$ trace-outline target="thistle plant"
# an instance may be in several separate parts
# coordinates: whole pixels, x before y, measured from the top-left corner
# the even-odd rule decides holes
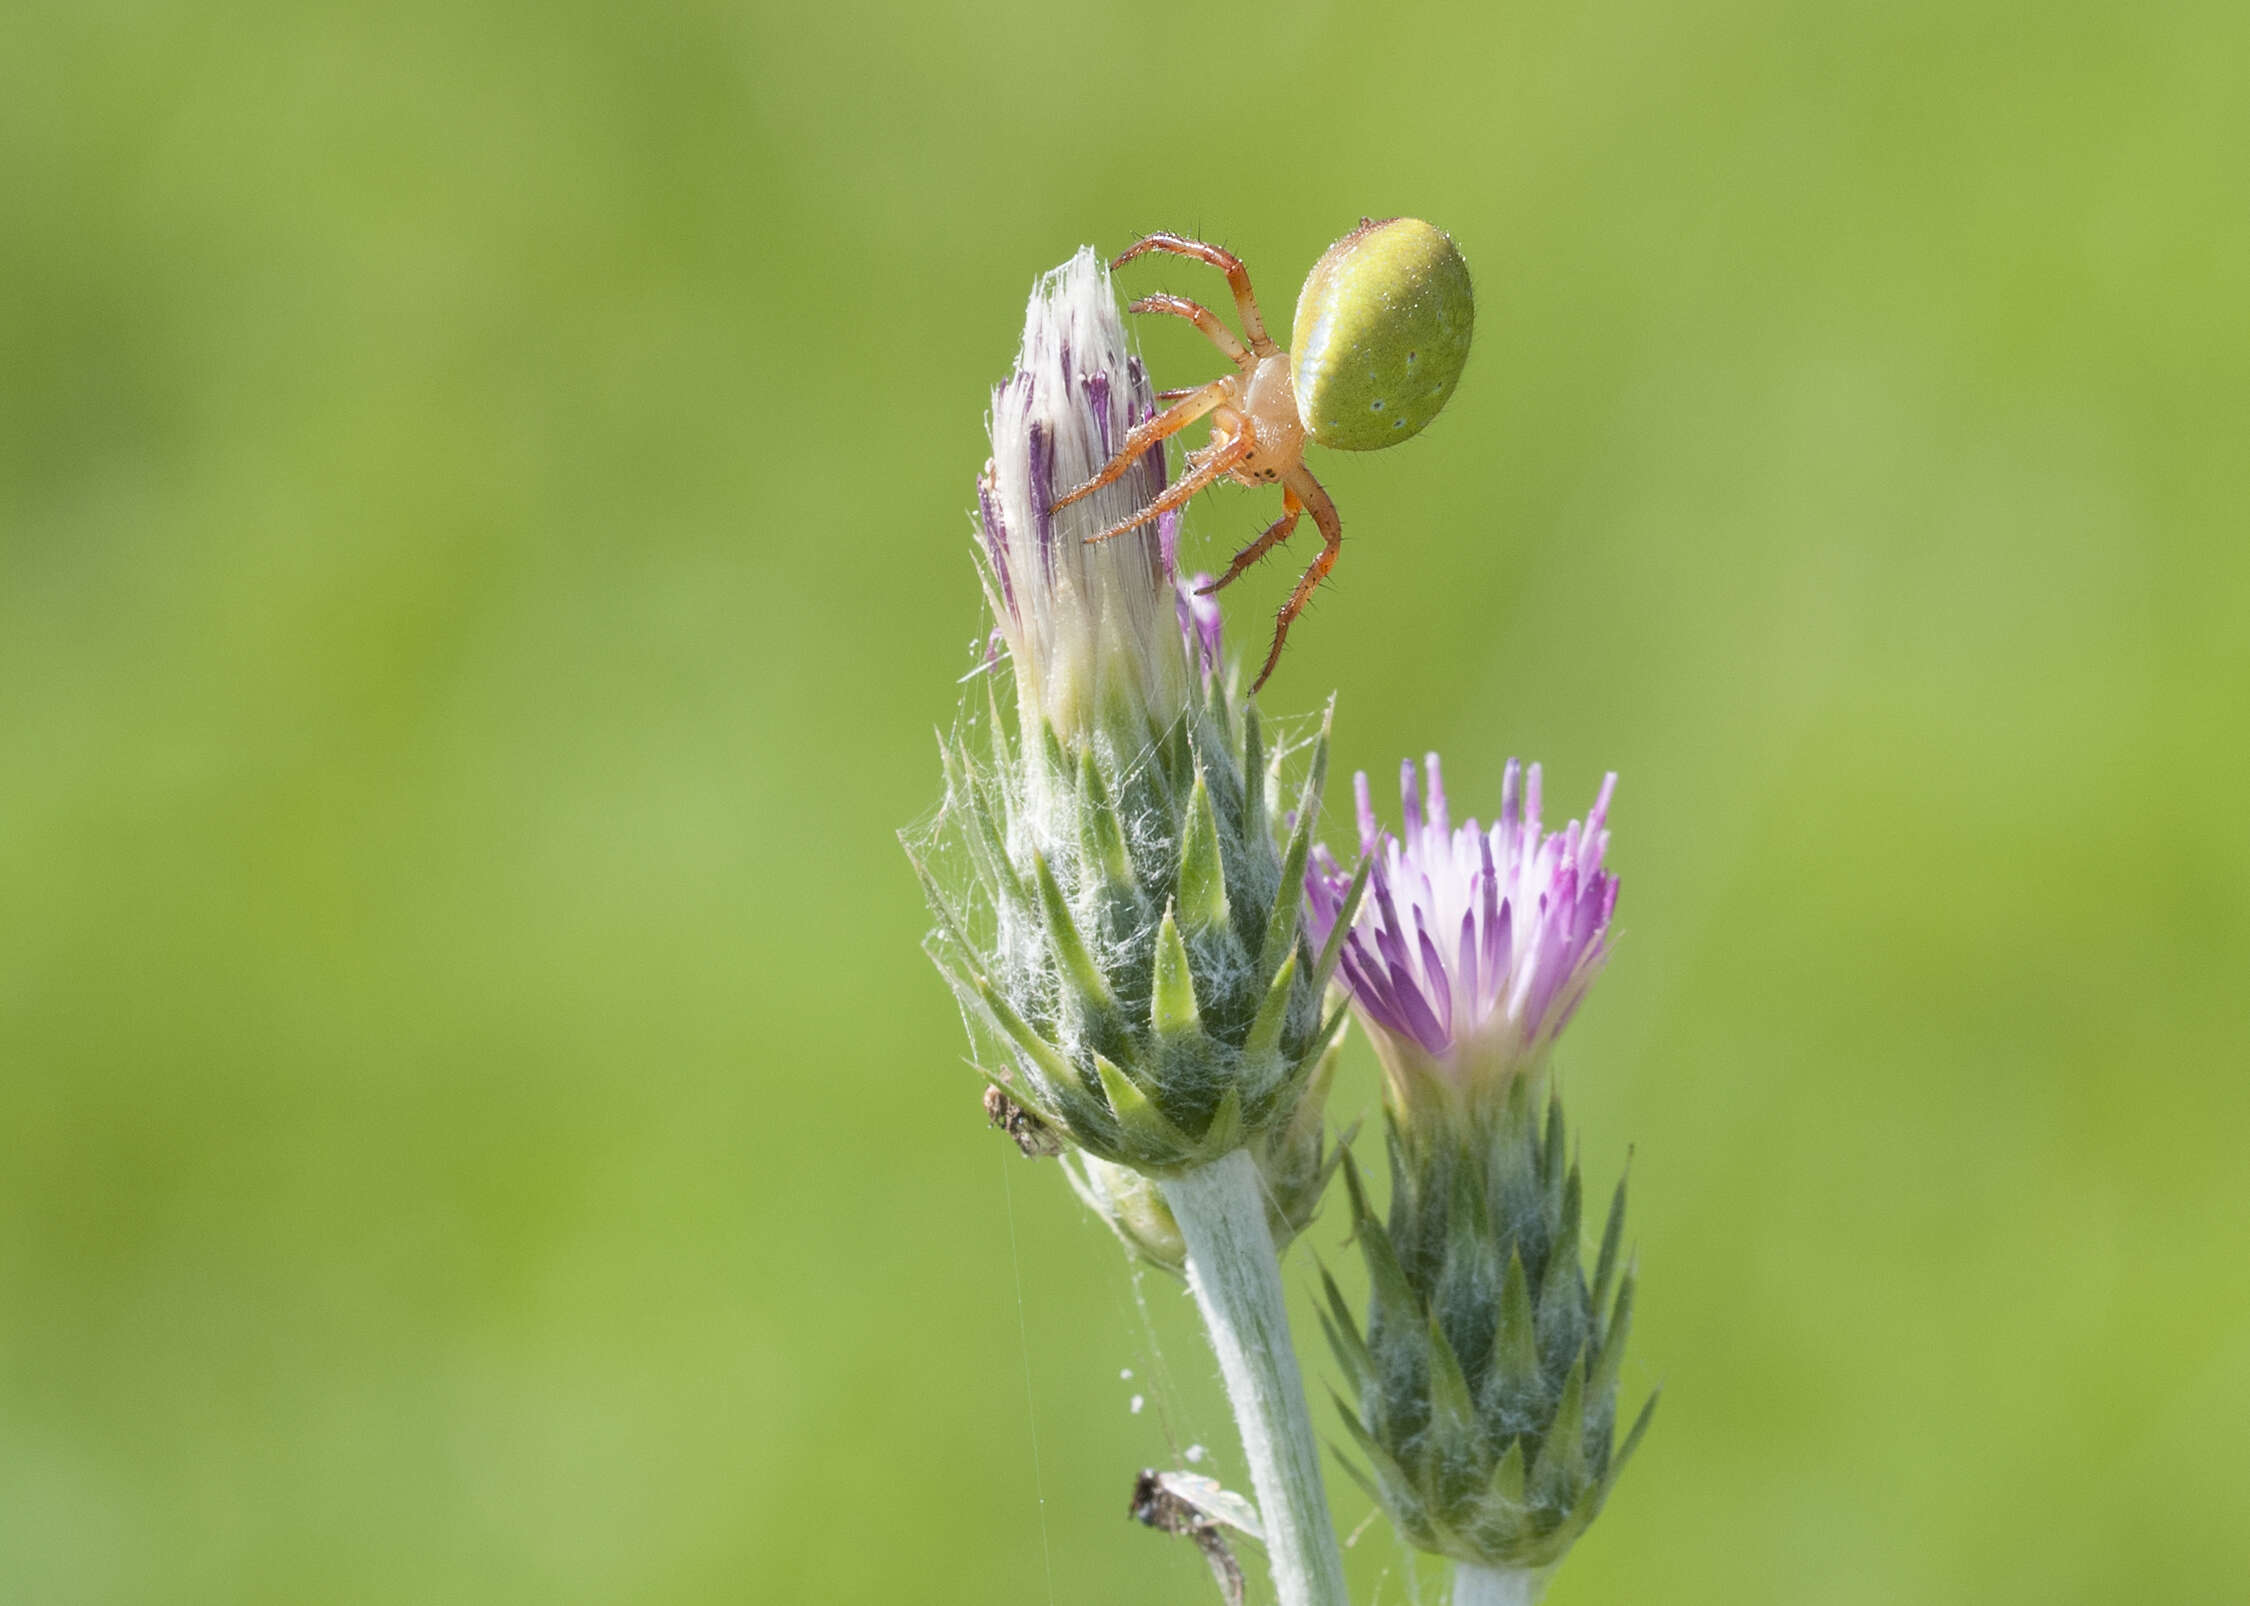
[[[1451,827],[1438,757],[1429,756],[1426,800],[1410,763],[1402,767],[1402,831],[1378,828],[1364,775],[1356,778],[1360,847],[1375,863],[1369,898],[1355,925],[1345,894],[1353,881],[1322,851],[1306,889],[1316,932],[1347,931],[1339,975],[1383,1065],[1391,1195],[1388,1219],[1377,1219],[1357,1170],[1345,1163],[1356,1233],[1371,1279],[1364,1331],[1330,1278],[1324,1324],[1355,1398],[1337,1405],[1368,1469],[1361,1479],[1409,1543],[1456,1560],[1455,1604],[1535,1600],[1548,1573],[1598,1513],[1651,1418],[1653,1395],[1620,1446],[1614,1439],[1619,1371],[1631,1322],[1634,1270],[1619,1267],[1626,1186],[1617,1184],[1590,1283],[1581,1262],[1582,1180],[1548,1070],[1550,1049],[1603,965],[1618,883],[1602,866],[1612,775],[1583,823],[1542,834],[1540,769],[1508,764],[1497,824]]]
[[[917,858],[938,924],[929,950],[962,1004],[981,1071],[1018,1108],[1092,1164],[1119,1168],[1158,1193],[1228,1382],[1265,1523],[1278,1591],[1287,1606],[1342,1602],[1341,1567],[1283,1307],[1261,1157],[1298,1170],[1308,1123],[1318,1142],[1318,1071],[1345,1018],[1322,1004],[1342,936],[1317,955],[1306,943],[1302,899],[1327,749],[1323,723],[1300,791],[1281,797],[1262,719],[1218,665],[1214,614],[1177,581],[1169,519],[1096,540],[1164,489],[1161,444],[1095,493],[1058,508],[1059,493],[1092,477],[1155,401],[1098,259],[1084,252],[1034,289],[1015,372],[992,396],[992,456],[978,482],[979,556],[1013,697],[988,673],[983,710],[941,741],[948,778],[946,817],[966,873],[945,875],[935,854]],[[1116,1222],[1127,1190],[1104,1188]]]
[[[1263,1536],[1280,1606],[1346,1606],[1340,1556],[1283,1298],[1278,1254],[1309,1222],[1340,1163],[1373,1288],[1363,1324],[1327,1278],[1325,1323],[1352,1396],[1338,1403],[1366,1484],[1408,1542],[1456,1561],[1455,1606],[1535,1599],[1548,1573],[1600,1509],[1649,1419],[1647,1407],[1620,1444],[1613,1429],[1634,1274],[1620,1263],[1625,1188],[1619,1183],[1590,1280],[1580,1254],[1582,1183],[1547,1066],[1553,1044],[1603,965],[1618,883],[1602,866],[1612,777],[1583,824],[1542,832],[1538,772],[1509,767],[1497,825],[1452,828],[1434,755],[1426,801],[1408,765],[1401,832],[1382,831],[1358,777],[1358,857],[1349,868],[1316,842],[1330,720],[1297,746],[1276,740],[1227,657],[1209,577],[1179,574],[1177,512],[1211,464],[1169,489],[1156,401],[1099,260],[1085,251],[1034,287],[1014,371],[991,395],[991,456],[978,479],[975,556],[994,628],[956,726],[940,738],[947,790],[935,827],[908,844],[937,922],[926,946],[960,1003],[991,1118],[1030,1156],[1059,1156],[1073,1187],[1135,1256],[1185,1276],[1212,1343],[1240,1432],[1258,1510],[1157,1521],[1226,1555],[1214,1522]],[[1380,1058],[1392,1197],[1383,1218],[1324,1114],[1342,1027],[1356,1015]],[[1287,534],[1291,513],[1237,558],[1227,578]],[[1138,306],[1216,321],[1191,304],[1161,297]],[[1254,418],[1220,413],[1214,425],[1255,435]],[[1147,1474],[1175,1494],[1198,1480]]]

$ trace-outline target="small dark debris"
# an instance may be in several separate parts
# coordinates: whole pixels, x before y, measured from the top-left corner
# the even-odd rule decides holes
[[[1062,1152],[1063,1142],[1046,1123],[1016,1103],[998,1088],[988,1086],[983,1097],[983,1105],[990,1125],[1006,1132],[1026,1158],[1056,1157]]]
[[[1132,1519],[1160,1532],[1189,1539],[1201,1551],[1228,1606],[1242,1606],[1245,1598],[1245,1576],[1217,1525],[1186,1501],[1164,1488],[1155,1469],[1144,1469],[1135,1481],[1128,1514]]]

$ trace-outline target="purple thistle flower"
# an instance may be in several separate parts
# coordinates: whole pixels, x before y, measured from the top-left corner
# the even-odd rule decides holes
[[[1401,767],[1402,829],[1396,836],[1377,824],[1364,771],[1355,777],[1360,851],[1373,859],[1368,895],[1343,943],[1337,975],[1384,1063],[1396,1104],[1407,1105],[1431,1089],[1459,1098],[1503,1092],[1513,1077],[1536,1072],[1604,962],[1619,880],[1602,868],[1615,774],[1606,777],[1585,822],[1542,834],[1540,768],[1508,761],[1497,824],[1451,826],[1437,754],[1428,755],[1426,801],[1410,760]],[[1308,934],[1316,945],[1326,941],[1352,877],[1323,846],[1315,849],[1307,874]]]

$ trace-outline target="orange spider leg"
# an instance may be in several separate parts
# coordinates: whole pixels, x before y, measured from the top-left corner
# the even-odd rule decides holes
[[[1302,575],[1290,598],[1277,615],[1275,632],[1269,654],[1251,690],[1254,694],[1270,677],[1278,661],[1290,627],[1314,591],[1334,566],[1341,544],[1341,526],[1334,504],[1320,484],[1300,463],[1284,473],[1284,483],[1311,512],[1325,543]]]
[[[1246,420],[1239,433],[1207,448],[1208,454],[1177,482],[1128,519],[1098,534],[1086,538],[1089,544],[1106,541],[1131,530],[1183,505],[1197,493],[1228,473],[1255,450],[1255,442]]]
[[[1261,358],[1276,355],[1280,350],[1266,331],[1246,270],[1240,259],[1224,249],[1164,231],[1146,236],[1111,262],[1113,272],[1138,256],[1152,250],[1181,255],[1220,268],[1227,276],[1252,353]]]
[[[1232,398],[1234,382],[1230,376],[1190,391],[1184,400],[1130,430],[1116,454],[1097,475],[1052,503],[1049,512],[1058,510],[1117,480],[1135,464],[1151,445],[1171,436]]]
[[[1274,547],[1286,541],[1293,531],[1305,507],[1295,490],[1284,485],[1284,514],[1262,534],[1237,554],[1223,576],[1198,588],[1198,595],[1208,595],[1223,589]]]
[[[1254,360],[1241,343],[1214,313],[1194,301],[1166,294],[1145,297],[1130,304],[1126,310],[1131,314],[1164,313],[1187,318],[1225,355],[1239,367],[1248,369]]]

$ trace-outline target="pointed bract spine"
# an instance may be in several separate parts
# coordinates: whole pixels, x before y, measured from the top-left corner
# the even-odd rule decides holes
[[[1171,911],[1167,909],[1160,924],[1155,949],[1151,1025],[1160,1038],[1183,1036],[1200,1032],[1201,1025],[1189,956]]]
[[[1614,1191],[1599,1251],[1596,1274],[1590,1291],[1590,1304],[1598,1314],[1607,1302],[1611,1280],[1616,1270],[1621,1244],[1626,1207],[1630,1160],[1628,1154],[1627,1171],[1621,1174]]]
[[[1229,910],[1218,824],[1204,770],[1198,764],[1188,804],[1184,838],[1181,843],[1176,910],[1184,930],[1196,933],[1221,928],[1228,922]]]
[[[1138,884],[1119,822],[1091,748],[1081,754],[1079,779],[1081,835],[1080,849],[1084,862],[1095,867],[1112,882],[1138,891]]]
[[[1574,1505],[1585,1481],[1584,1430],[1584,1364],[1582,1355],[1571,1364],[1553,1416],[1542,1438],[1539,1454],[1532,1468],[1530,1486],[1534,1495],[1566,1512]]]
[[[1099,1080],[1110,1107],[1120,1126],[1140,1141],[1135,1144],[1141,1152],[1160,1154],[1167,1150],[1184,1157],[1195,1150],[1194,1142],[1178,1130],[1117,1065],[1098,1053],[1093,1056]]]
[[[1528,1399],[1536,1394],[1539,1384],[1539,1359],[1536,1323],[1530,1300],[1528,1280],[1519,1254],[1511,1254],[1501,1292],[1492,1366],[1495,1377],[1508,1392]]]
[[[1292,952],[1285,960],[1269,985],[1243,1045],[1244,1059],[1252,1062],[1278,1052],[1295,995],[1296,957]],[[1317,1062],[1317,1054],[1307,1058]]]
[[[1078,921],[1042,851],[1030,854],[1030,868],[1039,888],[1039,910],[1046,915],[1046,939],[1055,952],[1055,963],[1089,1012],[1116,1010],[1116,994],[1109,992],[1109,982],[1078,932]]]
[[[1636,1280],[1635,1272],[1628,1268],[1619,1290],[1614,1311],[1604,1325],[1598,1358],[1589,1388],[1590,1395],[1597,1400],[1611,1399],[1614,1395],[1631,1326],[1632,1304]]]

